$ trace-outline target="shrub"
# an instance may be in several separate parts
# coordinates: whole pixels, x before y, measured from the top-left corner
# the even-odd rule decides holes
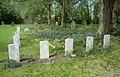
[[[16,68],[21,66],[21,63],[17,62],[14,60],[9,60],[4,63],[4,68]]]

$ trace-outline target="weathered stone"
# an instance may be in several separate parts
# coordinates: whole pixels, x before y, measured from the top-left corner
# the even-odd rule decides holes
[[[4,21],[1,21],[2,26],[4,26]]]
[[[15,26],[15,22],[12,21],[11,24],[13,26]]]
[[[20,27],[17,27],[17,32],[20,36]]]
[[[14,44],[17,43],[19,47],[20,45],[20,27],[17,27],[17,29],[14,33],[13,38],[13,42]]]
[[[58,22],[56,22],[56,26],[58,26]]]
[[[74,20],[71,22],[71,28],[76,28],[76,24]]]
[[[40,41],[40,59],[44,59],[49,58],[49,42],[47,41]]]
[[[73,39],[72,38],[69,38],[65,39],[65,56],[70,55],[72,55],[73,51]]]
[[[103,48],[108,48],[110,44],[110,35],[104,35],[103,46]]]
[[[18,44],[17,38],[14,34],[13,36],[13,44],[17,43]]]
[[[89,50],[93,49],[93,45],[94,37],[90,36],[88,36],[86,40],[86,51],[91,51]]]
[[[36,22],[34,22],[33,27],[34,27],[34,31],[36,34],[37,36],[38,30],[38,25],[40,25]]]
[[[20,62],[20,61],[19,48],[17,44],[9,44],[8,47],[9,60],[12,60],[10,59],[15,60],[17,60],[15,61]]]
[[[13,35],[13,44],[16,44],[14,43],[18,44],[19,48],[20,46],[20,36],[18,34],[14,34],[16,35]]]
[[[19,42],[19,46],[20,44],[20,27],[17,27],[17,34]]]

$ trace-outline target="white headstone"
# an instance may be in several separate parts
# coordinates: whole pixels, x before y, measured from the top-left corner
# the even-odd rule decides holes
[[[19,48],[17,44],[9,44],[8,47],[9,59],[9,60],[13,59],[11,60],[17,60],[15,61],[20,62],[20,61]]]
[[[18,44],[17,38],[14,34],[13,36],[13,44],[17,43]]]
[[[71,28],[75,28],[76,26],[76,24],[74,20],[71,22]]]
[[[104,35],[103,46],[103,48],[108,48],[110,43],[110,35]]]
[[[18,46],[20,46],[20,27],[17,27],[17,29],[14,34],[13,37],[13,43],[18,43]]]
[[[14,35],[18,35],[20,38],[20,27],[17,27],[16,31],[15,31]]]
[[[17,33],[19,40],[20,38],[20,27],[17,27],[17,28],[16,35]]]
[[[58,22],[56,22],[57,27],[58,26]]]
[[[17,32],[20,36],[20,27],[17,27]]]
[[[70,55],[72,55],[73,51],[73,39],[72,38],[69,38],[65,39],[65,56]]]
[[[19,35],[15,34],[14,36],[13,34],[13,44],[16,44],[14,43],[18,44],[19,47],[20,45],[20,39]]]
[[[40,59],[44,59],[49,58],[49,42],[47,41],[40,41]]]
[[[93,45],[94,37],[90,36],[88,36],[86,40],[86,51],[91,51],[89,50],[93,49]]]
[[[2,26],[4,26],[4,21],[1,21]]]

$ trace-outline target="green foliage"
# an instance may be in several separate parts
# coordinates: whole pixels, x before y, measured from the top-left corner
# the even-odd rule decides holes
[[[14,60],[9,60],[4,63],[4,68],[16,68],[21,66],[21,63],[19,63]]]
[[[50,11],[50,19],[51,23],[59,22],[59,25],[62,21],[62,15],[61,17],[62,13],[62,9],[64,9],[64,18],[64,23],[68,23],[69,24],[73,21],[71,20],[75,20],[76,23],[81,23],[85,24],[83,22],[87,23],[88,25],[91,22],[92,12],[95,17],[96,18],[92,20],[93,22],[97,21],[98,23],[98,19],[97,15],[98,17],[99,7],[99,0],[44,0],[46,1],[42,0],[5,0],[7,1],[2,0],[1,2],[0,0],[0,21],[4,21],[9,24],[13,21],[16,23],[31,23],[35,22],[42,23],[46,23],[49,21],[45,19],[48,19],[48,11]],[[64,3],[64,8],[63,7],[63,1]],[[51,17],[54,15],[55,15],[55,17]],[[8,22],[6,21],[9,20]],[[10,16],[10,20],[9,18]]]
[[[13,9],[15,8],[12,8],[12,7],[9,2],[10,1],[5,0],[7,1],[2,2],[1,0],[0,2],[0,24],[3,24],[1,23],[3,20],[5,24],[10,24],[14,21],[16,23],[22,23],[23,21],[23,20],[19,14]]]

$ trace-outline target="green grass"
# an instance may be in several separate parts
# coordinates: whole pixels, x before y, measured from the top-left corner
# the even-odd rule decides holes
[[[73,58],[69,57],[66,57],[60,60],[59,59],[52,62],[42,63],[33,64],[23,65],[22,67],[9,69],[4,69],[3,63],[0,63],[0,77],[120,77],[119,73],[120,71],[120,37],[113,37],[112,35],[111,40],[110,49],[102,49],[102,45],[103,44],[99,44],[100,41],[102,43],[102,39],[95,39],[94,43],[95,41],[94,49],[89,52],[84,53],[85,51],[85,41],[80,41],[75,43],[74,50],[74,54],[78,55],[77,56]],[[63,55],[64,53],[64,41],[60,41],[58,40],[56,41],[52,39],[54,38],[49,39],[45,38],[38,38],[34,35],[28,34],[24,34],[23,31],[24,28],[27,27],[31,29],[32,29],[32,27],[31,25],[21,25],[21,43],[22,47],[20,47],[20,53],[21,59],[28,58],[39,58],[39,41],[44,40],[49,40],[50,42],[51,43],[56,46],[57,49],[53,50],[51,47],[50,52],[52,54],[53,54],[55,50],[57,53],[57,55]],[[0,25],[0,61],[5,60],[7,60],[8,56],[7,45],[10,43],[12,43],[12,37],[13,33],[16,29],[16,27],[12,27],[8,26],[2,27]],[[80,24],[79,30],[91,30],[95,31],[97,30],[97,26],[93,25],[90,25],[85,27],[81,25]],[[40,31],[43,31],[41,28]],[[34,30],[30,30],[32,31]]]
[[[14,30],[15,32],[15,27],[8,26],[2,27],[4,26],[0,26],[0,61],[8,58],[7,55],[8,51],[7,46],[8,48],[8,44],[12,42],[12,37]]]

